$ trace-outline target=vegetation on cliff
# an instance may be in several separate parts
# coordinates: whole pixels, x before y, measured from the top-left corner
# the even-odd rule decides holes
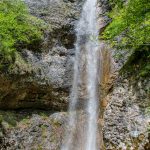
[[[137,71],[141,76],[145,76],[149,74],[150,72],[150,35],[149,37],[150,29],[150,3],[146,0],[129,0],[125,2],[121,0],[110,0],[110,3],[112,7],[112,11],[109,13],[109,17],[112,18],[112,22],[108,25],[103,34],[104,38],[111,41],[112,45],[118,49],[127,49],[132,51],[132,54],[127,63],[128,68],[133,71]]]
[[[7,59],[12,59],[12,57],[15,54],[16,50],[20,50],[29,46],[30,46],[36,42],[38,42],[42,39],[43,33],[42,28],[41,28],[43,23],[41,20],[36,18],[29,14],[28,10],[25,4],[20,0],[1,0],[0,3],[0,52],[1,62]]]

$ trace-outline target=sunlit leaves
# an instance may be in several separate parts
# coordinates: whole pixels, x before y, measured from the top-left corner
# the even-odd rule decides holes
[[[103,33],[103,38],[107,40],[111,41],[112,45],[119,49],[129,49],[134,55],[134,59],[139,63],[139,67],[141,64],[141,75],[144,76],[149,73],[150,73],[150,2],[147,0],[128,0],[123,2],[122,0],[108,0],[110,1],[112,6],[112,10],[109,15],[110,18],[112,18],[112,22],[107,26]],[[142,55],[136,55],[136,50],[138,54],[139,52],[137,51],[141,51],[140,54]]]
[[[27,46],[28,44],[32,44],[32,42],[39,40],[42,38],[42,34],[41,27],[42,21],[30,15],[26,6],[21,0],[1,0],[0,3],[0,54],[7,55],[11,54],[17,49]],[[32,20],[34,20],[35,23],[33,24]]]
[[[136,48],[141,44],[148,44],[150,41],[149,37],[150,29],[150,3],[148,3],[148,0],[129,0],[123,7],[118,9],[114,8],[114,10],[110,13],[110,17],[111,17],[113,21],[112,22],[106,29],[103,36],[107,39],[112,39],[117,36],[123,33],[123,37],[121,43],[119,43],[125,45],[124,36],[127,38],[126,41],[127,46],[129,44]],[[129,42],[130,40],[130,44]]]

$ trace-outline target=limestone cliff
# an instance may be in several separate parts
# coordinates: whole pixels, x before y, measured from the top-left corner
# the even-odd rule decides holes
[[[43,20],[47,27],[44,31],[44,38],[41,44],[36,43],[29,49],[24,49],[18,53],[14,63],[10,67],[5,69],[0,72],[0,108],[3,109],[33,108],[41,108],[55,110],[62,110],[68,108],[66,107],[68,96],[69,90],[71,85],[72,77],[72,73],[74,53],[74,49],[75,35],[74,26],[76,25],[76,21],[79,17],[82,4],[82,1],[67,1],[59,0],[61,1],[53,0],[55,1],[43,0],[44,1],[38,0],[25,0],[31,14]],[[35,46],[38,45],[38,47]]]
[[[79,18],[83,2],[84,1],[78,0],[25,0],[31,14],[40,18],[44,21],[47,27],[44,32],[44,38],[37,51],[32,47],[29,49],[25,49],[21,52],[18,53],[14,63],[11,67],[0,71],[0,149],[17,150],[15,149],[38,150],[60,150],[60,146],[63,138],[63,135],[67,118],[67,113],[62,111],[66,111],[68,102],[69,93],[72,82],[74,55],[75,55],[74,44],[76,40],[75,33],[75,28],[76,22]],[[101,135],[101,142],[103,149],[112,150],[119,150],[130,149],[139,150],[148,150],[150,147],[150,136],[148,130],[148,126],[150,123],[150,115],[147,113],[150,106],[150,82],[149,78],[135,78],[129,74],[120,74],[120,70],[125,64],[129,55],[124,49],[120,52],[111,48],[105,41],[101,41],[101,47],[103,50],[103,54],[102,67],[100,71],[102,75],[100,86],[100,115],[99,123]],[[110,11],[110,8],[108,0],[99,0],[98,6],[99,10],[99,18],[100,34],[104,30],[106,26],[110,21],[106,13]],[[123,53],[124,58],[116,59],[116,53]]]

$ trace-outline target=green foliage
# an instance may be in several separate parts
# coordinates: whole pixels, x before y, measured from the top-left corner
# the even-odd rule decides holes
[[[150,35],[149,37],[150,29],[150,2],[149,4],[147,0],[129,0],[129,2],[122,8],[115,7],[111,13],[110,12],[110,16],[113,20],[111,24],[107,27],[104,33],[104,37],[107,39],[111,39],[121,34],[122,32],[123,36],[120,42],[121,42],[122,45],[131,45],[136,48],[143,44],[148,44],[150,41]]]
[[[109,2],[112,8],[116,7],[117,8],[122,8],[123,4],[123,0],[109,0]]]
[[[20,49],[26,47],[31,44],[42,39],[42,35],[43,35],[41,28],[41,24],[42,24],[41,20],[34,17],[29,14],[26,5],[20,0],[1,0],[0,3],[0,55],[4,57],[6,57],[6,56],[11,58],[12,55],[15,51]]]
[[[5,116],[0,110],[0,123],[4,122],[3,121],[8,123],[10,127],[12,126],[16,126],[16,118],[14,114],[7,112],[6,112]]]
[[[150,57],[150,52],[147,51],[149,51],[150,39],[149,32],[150,34],[150,3],[146,0],[128,0],[125,4],[124,2],[123,4],[121,0],[110,0],[110,2],[113,8],[110,14],[109,15],[110,18],[112,18],[112,22],[108,25],[103,34],[103,38],[111,41],[112,45],[118,48],[125,49],[131,49],[133,54],[135,54],[140,49],[144,52],[140,53],[142,54],[139,59],[141,60],[143,56],[146,60],[147,64],[144,64],[143,69],[142,69],[140,74],[145,76],[146,74],[150,73],[150,61],[149,63]],[[146,58],[144,54],[145,53],[147,54]],[[138,62],[137,58],[135,56],[136,61]]]
[[[127,71],[128,71],[134,75],[136,78],[136,76],[145,77],[149,75],[150,73],[150,51],[147,46],[143,46],[143,45],[137,49],[135,51],[134,50],[132,54],[128,59],[128,60],[122,69],[122,73],[126,72]]]

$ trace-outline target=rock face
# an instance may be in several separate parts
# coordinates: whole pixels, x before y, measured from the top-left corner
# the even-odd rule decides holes
[[[150,107],[150,79],[148,78],[142,79],[144,78],[137,78],[132,75],[130,77],[130,73],[121,75],[119,72],[125,64],[127,60],[130,55],[127,51],[122,50],[120,51],[107,48],[107,51],[111,52],[109,57],[111,57],[109,64],[106,58],[103,67],[103,71],[107,70],[106,73],[104,71],[104,76],[102,80],[102,85],[101,104],[100,108],[101,112],[100,124],[103,129],[103,137],[105,148],[109,150],[124,150],[128,149],[139,150],[146,150],[150,149],[150,136],[149,132],[150,120],[150,115],[149,111]],[[117,54],[125,56],[119,59],[114,56]],[[110,66],[111,70],[108,72]]]
[[[34,48],[34,52],[32,47],[28,50],[22,50],[22,52],[17,54],[17,57],[14,64],[6,73],[2,72],[0,74],[1,78],[0,87],[0,108],[5,109],[31,108],[44,108],[53,110],[57,110],[66,109],[69,91],[70,87],[71,87],[74,56],[74,50],[75,34],[74,27],[79,16],[82,4],[82,1],[65,0],[35,0],[24,0],[29,7],[30,13],[42,19],[47,27],[44,32],[45,36],[41,45],[38,49],[39,53],[35,52],[36,46]]]
[[[14,150],[18,149],[23,150],[28,150],[32,149],[37,150],[60,150],[60,146],[61,146],[64,129],[64,125],[66,121],[67,117],[67,113],[56,113],[52,114],[48,112],[40,111],[41,112],[35,111],[21,111],[13,112],[15,111],[9,112],[2,112],[1,110],[0,115],[1,119],[0,128],[0,149],[3,150]]]
[[[24,0],[29,7],[30,13],[42,19],[48,28],[44,30],[45,36],[41,45],[36,52],[32,49],[25,49],[18,53],[14,64],[7,70],[0,72],[0,109],[23,109],[27,108],[38,109],[50,109],[50,111],[56,111],[66,110],[68,102],[68,96],[71,85],[73,72],[74,53],[74,44],[76,39],[74,29],[76,22],[80,15],[82,3],[85,1],[79,0]],[[101,100],[100,113],[100,126],[103,130],[100,135],[104,137],[104,144],[108,150],[130,149],[137,150],[150,150],[150,136],[147,131],[148,125],[150,122],[150,116],[147,112],[150,105],[150,83],[149,79],[142,80],[144,79],[135,80],[134,78],[119,76],[119,71],[126,61],[129,54],[124,51],[121,52],[125,59],[115,59],[114,54],[118,53],[118,51],[114,51],[104,44],[103,47],[103,54],[104,58],[102,72],[103,70],[102,85],[102,92],[100,96]],[[60,150],[61,141],[63,137],[64,127],[67,117],[66,113],[41,112],[31,112],[25,111],[16,111],[14,112],[0,111],[0,149],[17,150],[15,149],[28,150],[32,149],[41,150]],[[102,32],[110,20],[106,14],[110,9],[108,2],[108,0],[99,0],[99,17],[100,32]]]
[[[140,80],[135,83],[127,79],[119,79],[114,86],[114,88],[113,92],[107,95],[107,99],[109,102],[104,114],[105,123],[104,126],[104,141],[105,139],[107,149],[128,149],[126,148],[138,150],[144,150],[144,146],[148,143],[150,142],[148,139],[148,126],[150,122],[150,114],[146,113],[150,105],[150,98],[149,91],[150,83],[148,80],[140,81]]]
[[[102,53],[104,59],[102,64],[103,64],[101,69],[102,75],[101,88],[101,92],[100,99],[101,97],[100,110],[100,118],[99,122],[100,126],[103,130],[104,149],[113,150],[124,150],[128,149],[139,150],[146,150],[150,149],[150,135],[148,129],[150,125],[150,113],[148,113],[150,109],[150,78],[142,79],[137,79],[129,74],[127,75],[122,75],[118,72],[123,68],[127,60],[130,55],[130,51],[124,50],[112,50],[104,41],[103,51],[103,55]],[[110,9],[109,5],[107,0],[101,0],[100,3],[101,8],[100,15],[100,26],[102,31],[110,21],[106,14]],[[117,55],[123,56],[119,60],[116,56]]]

